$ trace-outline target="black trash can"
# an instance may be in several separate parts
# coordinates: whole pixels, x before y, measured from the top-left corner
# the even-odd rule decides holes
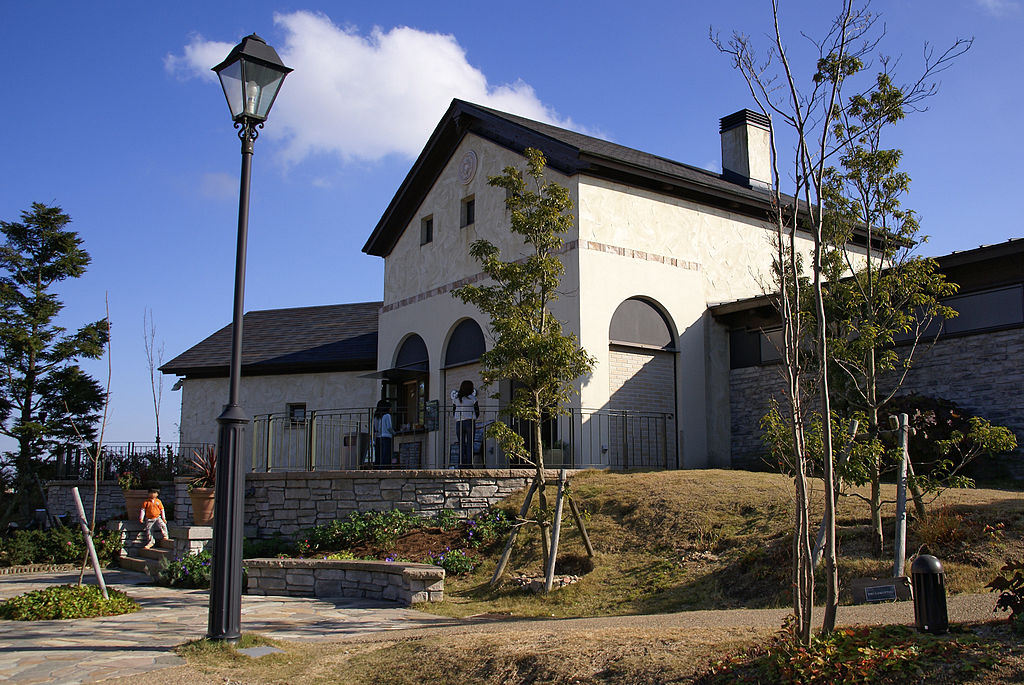
[[[921,632],[940,634],[948,631],[948,619],[943,566],[936,557],[929,555],[920,555],[913,563],[911,569],[916,627]]]

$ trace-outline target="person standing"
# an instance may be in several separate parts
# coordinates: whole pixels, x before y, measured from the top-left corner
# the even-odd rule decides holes
[[[392,457],[393,425],[388,401],[383,399],[378,402],[374,413],[373,424],[375,466],[382,467],[391,465]]]
[[[451,397],[457,437],[459,444],[459,466],[466,468],[473,466],[473,448],[475,428],[475,419],[479,417],[479,408],[476,391],[473,382],[469,380],[464,380],[457,391],[452,390]]]

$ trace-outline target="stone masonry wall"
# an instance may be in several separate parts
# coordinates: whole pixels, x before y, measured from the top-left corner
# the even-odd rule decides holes
[[[309,596],[322,597],[354,597],[380,599],[394,601],[407,605],[423,602],[442,601],[445,572],[442,568],[425,564],[376,561],[303,559],[250,559],[245,562],[248,578],[248,594],[259,595]]]
[[[287,537],[307,528],[343,518],[353,511],[384,511],[394,509],[432,515],[443,509],[450,509],[463,519],[476,514],[529,485],[532,472],[520,470],[485,470],[305,472],[247,474],[245,510],[247,524],[256,528],[259,538],[279,533]],[[547,478],[557,479],[556,472],[550,471]]]
[[[986,467],[985,477],[1008,476],[1019,480],[1024,479],[1024,366],[1024,327],[1007,330],[943,339],[931,348],[919,351],[900,394],[913,392],[954,402],[963,408],[996,424],[1010,428],[1017,437],[1019,447],[1015,452]],[[731,370],[730,376],[731,442],[732,463],[735,468],[763,468],[764,449],[759,424],[771,395],[781,399],[783,383],[777,364]]]
[[[44,485],[50,510],[55,515],[70,514],[75,516],[76,506],[73,498],[72,487],[78,487],[87,516],[91,516],[93,489],[92,481],[49,481]],[[102,521],[118,518],[124,518],[126,514],[125,500],[120,487],[116,481],[100,481],[96,519]],[[167,505],[176,500],[172,483],[161,483],[161,500]]]
[[[769,467],[765,460],[767,455],[762,438],[762,431],[759,424],[761,419],[768,410],[769,400],[774,397],[782,401],[784,384],[778,365],[766,365],[734,369],[730,372],[730,410],[732,467],[740,469],[763,470]]]

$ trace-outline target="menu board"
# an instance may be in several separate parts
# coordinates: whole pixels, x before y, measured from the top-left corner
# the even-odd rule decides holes
[[[424,420],[424,427],[426,431],[437,431],[439,427],[439,400],[430,400],[425,403]]]

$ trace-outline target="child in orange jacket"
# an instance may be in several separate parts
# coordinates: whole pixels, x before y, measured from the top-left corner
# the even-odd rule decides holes
[[[166,517],[163,503],[158,496],[159,493],[157,489],[150,489],[148,492],[148,499],[144,501],[143,505],[140,511],[139,521],[144,524],[147,542],[143,548],[148,549],[153,548],[154,540],[152,530],[155,524],[159,529],[163,540],[169,540],[168,531],[166,523]]]

